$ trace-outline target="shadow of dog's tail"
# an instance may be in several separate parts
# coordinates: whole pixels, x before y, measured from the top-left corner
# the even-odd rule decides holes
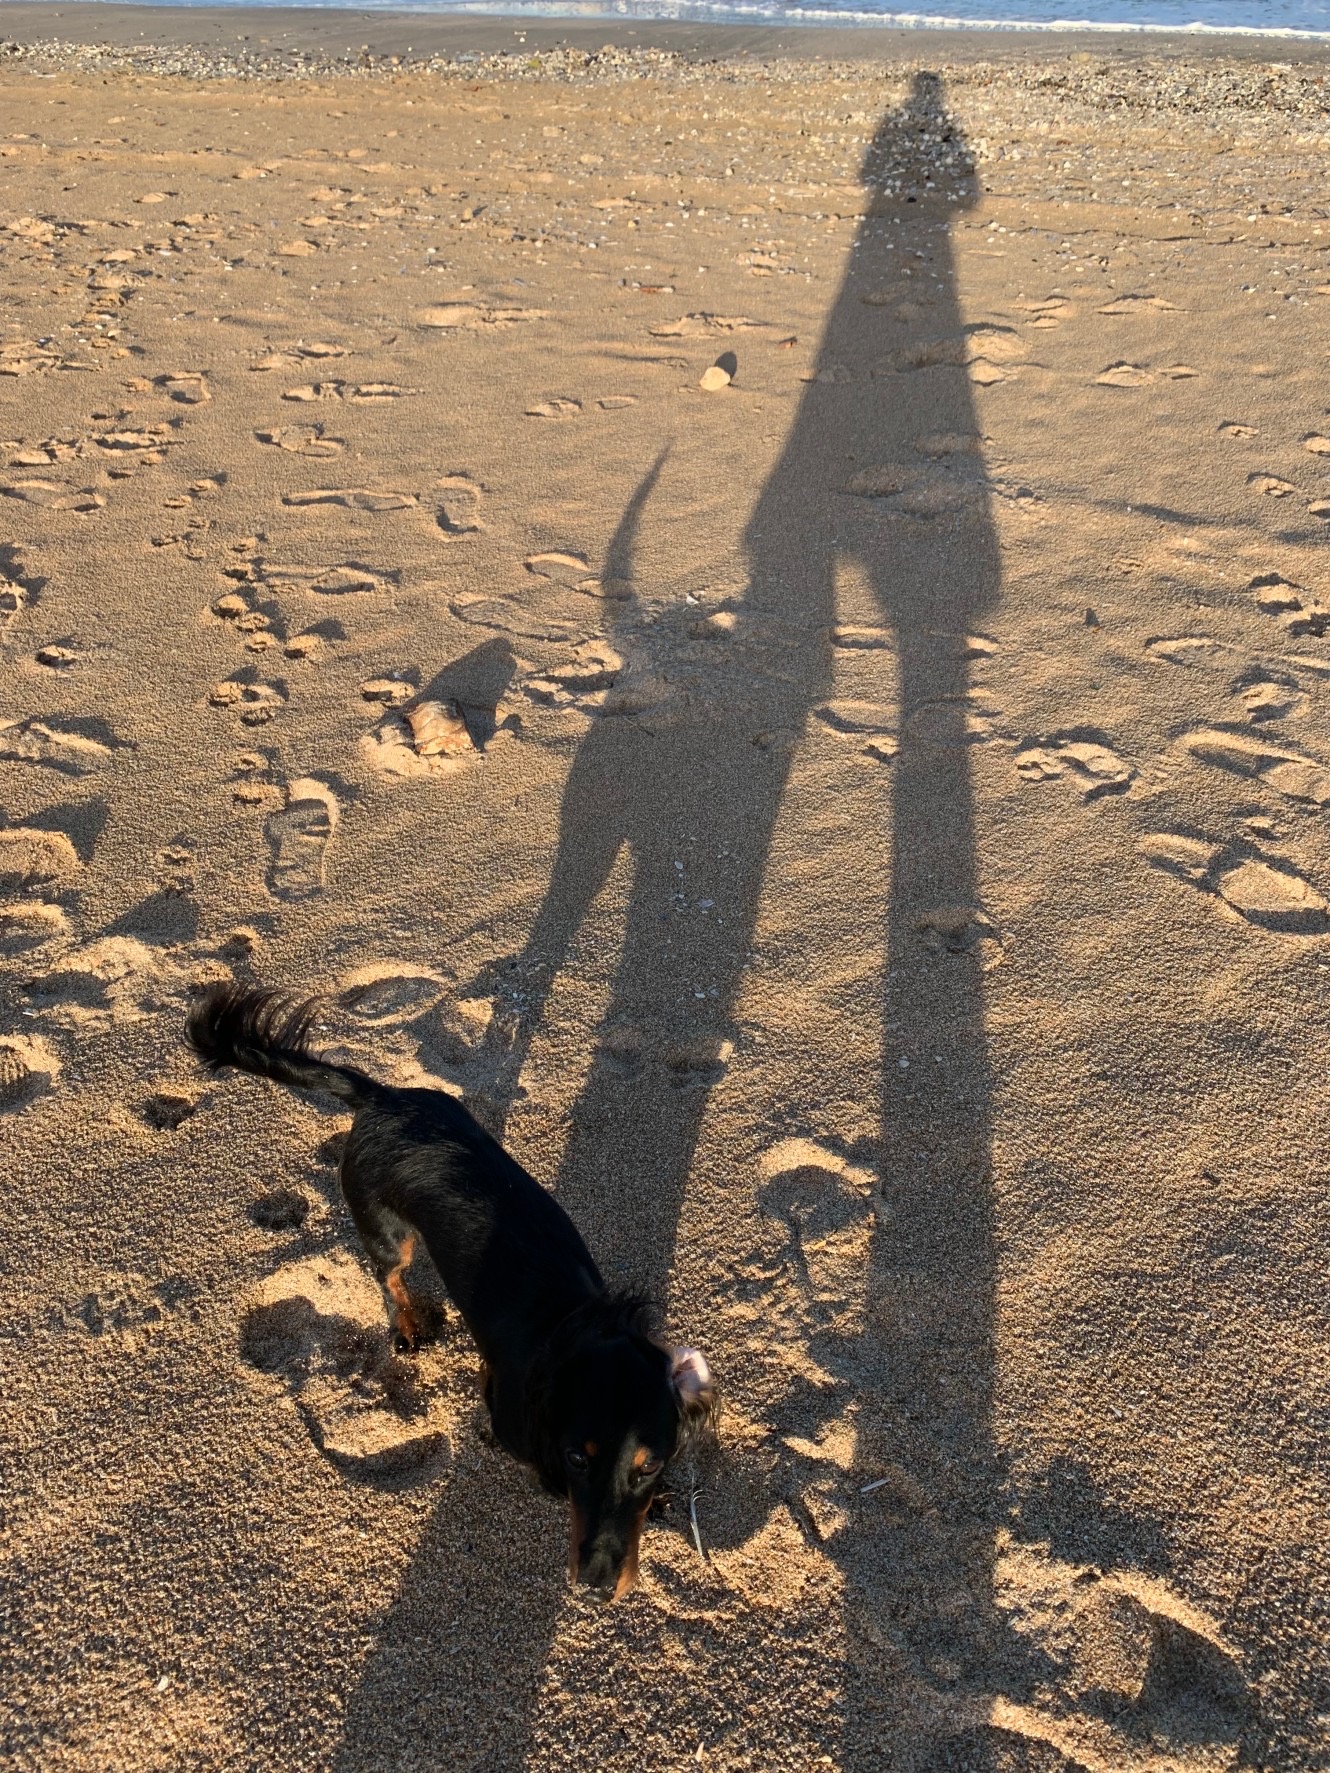
[[[233,1067],[294,1088],[325,1091],[356,1107],[382,1094],[384,1087],[359,1071],[318,1058],[307,1050],[309,1033],[320,1006],[318,999],[297,1000],[278,991],[219,982],[206,988],[190,1008],[185,1027],[185,1041],[211,1070]]]

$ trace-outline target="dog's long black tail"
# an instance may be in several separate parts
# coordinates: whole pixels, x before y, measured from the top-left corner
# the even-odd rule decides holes
[[[318,999],[300,1001],[275,990],[246,987],[228,982],[209,985],[193,1003],[186,1020],[185,1039],[209,1068],[234,1067],[299,1089],[324,1090],[355,1106],[383,1093],[383,1087],[358,1070],[320,1059],[308,1051],[308,1034],[319,1008]]]

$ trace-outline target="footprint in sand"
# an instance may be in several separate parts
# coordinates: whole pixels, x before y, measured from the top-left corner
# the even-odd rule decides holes
[[[902,730],[910,739],[941,746],[967,746],[991,743],[1004,735],[999,725],[1001,712],[989,691],[977,686],[964,695],[929,700],[910,710],[902,722]]]
[[[544,705],[562,707],[575,706],[585,711],[602,708],[625,668],[624,657],[604,640],[592,640],[575,649],[574,658],[566,664],[558,665],[541,674],[524,677],[521,688],[529,698]]]
[[[240,1351],[247,1364],[289,1396],[318,1450],[345,1476],[366,1481],[426,1479],[450,1460],[453,1421],[444,1396],[446,1375],[442,1355],[428,1347],[408,1362],[391,1352],[382,1293],[369,1276],[347,1253],[335,1251],[278,1270],[259,1287],[241,1325]]]
[[[1028,354],[1028,344],[1016,328],[980,322],[968,325],[958,334],[916,341],[893,354],[893,366],[900,371],[912,371],[938,366],[971,366],[971,378],[981,383],[1003,380],[1006,373],[1001,366],[1014,364]]]
[[[890,630],[878,627],[863,625],[845,625],[834,628],[832,632],[832,645],[839,650],[861,651],[894,650],[895,645],[894,636]]]
[[[500,327],[547,318],[547,311],[542,309],[501,306],[491,307],[459,302],[432,305],[416,312],[415,325],[432,330],[471,330],[494,327]]]
[[[323,360],[340,358],[350,355],[349,348],[336,343],[320,341],[300,341],[293,345],[278,348],[255,360],[250,366],[252,371],[267,372],[296,367],[304,360]]]
[[[1248,586],[1257,607],[1265,614],[1276,617],[1291,635],[1310,635],[1317,638],[1323,637],[1330,622],[1330,609],[1323,608],[1304,588],[1275,573],[1253,577]]]
[[[92,440],[100,450],[115,457],[131,454],[140,460],[154,462],[160,459],[159,452],[178,445],[184,440],[172,430],[183,421],[175,420],[168,424],[132,429],[109,429],[96,433]]]
[[[664,1062],[674,1088],[680,1090],[709,1088],[722,1079],[734,1054],[735,1044],[731,1038],[717,1034],[702,1034],[667,1050],[664,1055]]]
[[[527,557],[524,562],[525,570],[532,575],[566,587],[594,595],[599,594],[602,588],[600,578],[593,571],[587,558],[579,554],[559,551],[547,551]]]
[[[1330,456],[1330,437],[1317,433],[1311,433],[1306,435],[1301,439],[1302,447],[1310,453],[1320,456]]]
[[[60,1072],[60,1062],[44,1041],[37,1037],[0,1034],[0,1114],[18,1113],[52,1088]]]
[[[888,704],[861,700],[844,699],[826,703],[814,710],[816,718],[833,733],[844,738],[855,739],[865,735],[876,736],[893,736],[896,728],[895,709]]]
[[[292,636],[285,642],[283,650],[286,657],[299,661],[306,661],[318,655],[329,641],[344,638],[344,631],[338,622],[323,622]]]
[[[1137,771],[1115,752],[1105,735],[1087,732],[1074,732],[1023,745],[1016,753],[1015,768],[1025,780],[1036,783],[1064,778],[1078,788],[1085,802],[1127,791]]]
[[[209,692],[208,701],[213,707],[235,711],[243,724],[257,726],[269,723],[286,703],[285,686],[259,682],[248,682],[231,679],[216,684]]]
[[[1306,714],[1310,703],[1309,697],[1292,674],[1263,666],[1254,667],[1241,678],[1233,693],[1241,700],[1248,718],[1255,723],[1298,718]]]
[[[61,355],[33,341],[8,341],[0,346],[0,374],[17,377],[53,369],[62,363]]]
[[[808,1304],[823,1318],[849,1318],[860,1310],[866,1259],[873,1226],[878,1179],[873,1171],[810,1139],[797,1137],[781,1141],[758,1158],[758,1204],[764,1216],[782,1222],[786,1231],[785,1257]]]
[[[324,887],[327,852],[340,820],[340,805],[329,786],[316,778],[299,778],[287,785],[285,806],[270,815],[265,826],[272,854],[268,878],[273,895],[285,901],[300,901],[317,895]]]
[[[122,1270],[85,1270],[82,1285],[92,1284],[75,1305],[53,1304],[51,1323],[68,1334],[108,1341],[128,1352],[143,1348],[145,1339],[164,1330],[173,1316],[197,1297],[196,1288],[181,1276],[168,1274],[153,1282],[143,1274]],[[190,1309],[190,1316],[197,1319],[197,1310]]]
[[[887,763],[894,761],[899,751],[895,708],[886,704],[863,700],[841,699],[820,706],[813,711],[816,719],[834,737],[857,746],[859,757],[870,762]]]
[[[449,606],[453,615],[462,622],[519,638],[572,644],[578,637],[578,631],[571,623],[541,616],[515,600],[479,595],[464,595],[453,599]]]
[[[200,1103],[200,1096],[196,1091],[172,1086],[164,1086],[151,1093],[138,1104],[137,1112],[140,1119],[154,1131],[174,1132],[195,1113]]]
[[[1144,838],[1137,849],[1151,865],[1184,880],[1206,893],[1217,896],[1248,923],[1280,934],[1317,937],[1330,931],[1330,903],[1288,864],[1235,853],[1221,844],[1173,833],[1159,833]]]
[[[263,1194],[251,1203],[249,1213],[250,1220],[261,1229],[275,1234],[302,1229],[308,1220],[314,1203],[310,1196],[297,1189],[280,1188]]]
[[[1330,768],[1316,760],[1291,750],[1273,747],[1245,734],[1216,729],[1202,729],[1182,737],[1179,744],[1185,752],[1203,762],[1236,774],[1265,782],[1287,797],[1320,806],[1330,804]]]
[[[37,903],[0,904],[0,958],[32,951],[52,941],[64,938],[69,932],[69,924],[64,912],[56,905]]]
[[[79,441],[72,438],[64,439],[50,438],[24,449],[12,457],[9,466],[14,467],[47,467],[60,462],[76,459],[81,453]]]
[[[990,972],[1005,960],[1012,944],[983,909],[975,906],[946,906],[930,910],[917,919],[914,927],[920,943],[926,952],[938,956],[968,956],[978,961],[981,971]]]
[[[767,322],[740,315],[722,315],[696,311],[684,316],[676,321],[657,324],[647,328],[650,336],[658,338],[692,338],[719,335],[732,335],[737,332],[753,330],[769,332],[775,330]]]
[[[363,488],[315,489],[283,495],[282,503],[289,507],[321,506],[334,505],[349,509],[371,512],[383,512],[414,508],[418,502],[415,495],[403,492]]]
[[[1282,499],[1299,493],[1300,489],[1295,485],[1275,475],[1263,472],[1259,472],[1248,475],[1247,484],[1252,490],[1265,496]]]
[[[110,736],[102,722],[87,722],[105,737],[95,737],[70,725],[29,718],[0,725],[0,757],[49,767],[69,775],[79,776],[91,773],[102,767],[117,750],[130,747]]]
[[[1109,366],[1095,378],[1097,385],[1130,389],[1151,385],[1160,380],[1182,380],[1195,378],[1198,372],[1188,366],[1179,364],[1152,368],[1121,361]]]
[[[641,1031],[627,1024],[618,1024],[605,1029],[598,1042],[597,1061],[621,1082],[629,1082],[641,1074],[647,1058],[647,1044]]]
[[[272,619],[262,612],[251,607],[243,596],[228,592],[211,605],[211,612],[244,636],[247,650],[258,653],[265,651],[277,644],[277,635],[272,632]]]
[[[181,372],[162,375],[154,378],[154,385],[176,402],[191,405],[206,403],[211,399],[210,389],[203,373]]]
[[[165,950],[127,936],[106,937],[64,955],[48,971],[27,981],[23,991],[33,1013],[66,1028],[96,1030],[140,1019],[174,998],[182,982],[177,966]]]
[[[1259,435],[1258,428],[1246,424],[1234,422],[1224,422],[1219,425],[1218,430],[1219,435],[1238,440],[1249,440]]]
[[[464,475],[446,476],[436,483],[438,504],[437,511],[438,526],[446,535],[458,537],[476,534],[482,527],[479,517],[482,489]]]
[[[1108,315],[1135,315],[1150,311],[1179,312],[1175,304],[1160,296],[1153,294],[1125,294],[1100,307],[1097,312]]]
[[[430,1077],[441,1078],[466,1091],[471,1102],[483,1101],[490,1085],[497,1084],[503,1067],[504,1042],[496,1045],[492,1033],[495,1011],[494,999],[484,996],[459,996],[442,1003],[415,1025],[418,1062]]]
[[[337,992],[336,1002],[356,1023],[376,1027],[397,1026],[415,1019],[433,1009],[452,987],[453,981],[437,971],[391,962],[364,965],[346,976]]]
[[[243,751],[234,754],[227,760],[231,773],[233,803],[242,810],[268,812],[285,805],[285,792],[273,778],[271,758],[258,751]]]
[[[346,562],[327,567],[308,567],[266,563],[261,572],[261,583],[278,592],[303,591],[312,595],[333,597],[380,592],[397,580],[398,575],[395,570],[370,569],[355,562]]]
[[[0,575],[0,634],[4,633],[15,621],[20,613],[33,599],[37,586],[20,578],[11,578]]]
[[[1076,309],[1065,297],[1053,296],[1040,301],[1018,302],[1014,304],[1017,310],[1027,314],[1031,317],[1024,324],[1035,329],[1049,329],[1058,327],[1063,321],[1074,317]]]
[[[582,410],[581,403],[575,400],[566,398],[556,398],[525,408],[525,415],[539,418],[560,420],[573,418],[579,416]]]
[[[366,701],[392,708],[402,707],[416,692],[415,686],[409,681],[397,678],[376,678],[363,682],[360,686],[360,694]]]
[[[0,890],[14,892],[64,888],[79,872],[82,865],[70,839],[62,832],[20,827],[0,829]]]
[[[386,382],[352,383],[338,380],[298,386],[285,390],[282,395],[283,400],[302,403],[335,400],[357,403],[394,400],[420,394],[423,390]]]
[[[944,516],[972,506],[981,496],[981,485],[973,479],[959,479],[945,470],[925,468],[915,464],[881,464],[855,472],[844,489],[850,495],[883,502],[890,500],[887,510],[922,519]]]
[[[1148,638],[1144,644],[1148,657],[1170,664],[1187,667],[1224,665],[1234,648],[1207,635],[1159,637]]]
[[[104,495],[92,487],[74,488],[65,483],[47,479],[25,479],[0,484],[0,495],[48,510],[74,512],[86,514],[100,510],[106,503]]]
[[[1239,1655],[1212,1620],[1157,1580],[1136,1572],[1061,1561],[1047,1547],[1009,1539],[1002,1545],[994,1565],[993,1593],[998,1614],[1017,1624],[1029,1656],[1048,1659],[1063,1671],[1056,1712],[1003,1698],[985,1702],[985,1722],[1002,1735],[1029,1746],[1019,1765],[1086,1773],[1162,1765],[1155,1753],[1140,1754],[1139,1743],[1169,1743],[1168,1766],[1187,1773],[1237,1764],[1239,1735],[1253,1710]]]
[[[330,457],[339,454],[344,449],[344,440],[327,435],[322,425],[307,426],[287,426],[256,430],[254,434],[260,444],[278,448],[286,452],[312,457]]]

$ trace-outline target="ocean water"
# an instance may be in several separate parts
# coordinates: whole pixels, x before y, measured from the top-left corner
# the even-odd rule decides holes
[[[935,9],[904,9],[885,0],[295,0],[299,4],[355,11],[584,19],[642,19],[687,21],[878,25],[896,28],[1160,32],[1165,31],[1330,40],[1330,0],[938,0]],[[202,0],[211,5],[290,5],[293,0]],[[155,0],[158,4],[187,5],[192,0]]]

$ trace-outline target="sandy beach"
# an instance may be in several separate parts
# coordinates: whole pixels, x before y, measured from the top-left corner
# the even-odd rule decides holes
[[[1323,1767],[1330,1752],[1325,1143],[1330,966],[1330,201],[1330,57],[1285,44],[759,31],[7,5],[0,8],[0,1107],[6,1193],[0,1432],[0,1765],[26,1773],[308,1768],[334,1773],[619,1770],[1178,1773]],[[456,1316],[419,1357],[397,1357],[334,1177],[346,1117],[248,1078],[203,1076],[179,1041],[191,987],[227,976],[327,994],[321,1045],[383,1078],[458,1092],[571,1211],[612,1282],[649,1289],[669,1333],[706,1349],[725,1395],[720,1440],[646,1532],[638,1591],[607,1611],[567,1587],[564,1510],[484,1439],[476,1357]]]

